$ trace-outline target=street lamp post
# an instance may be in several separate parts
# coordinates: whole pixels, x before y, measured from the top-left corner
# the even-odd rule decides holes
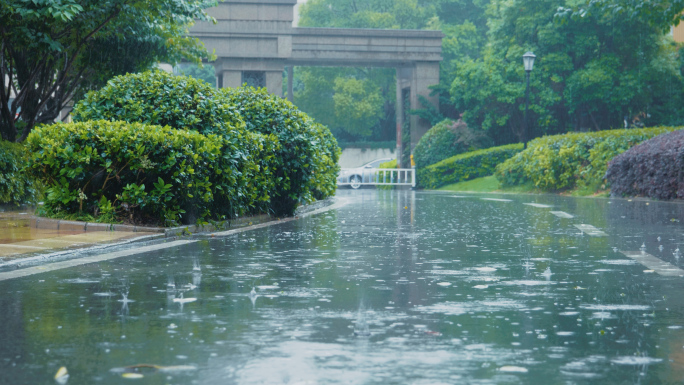
[[[524,126],[522,138],[524,144],[524,148],[528,147],[527,146],[528,136],[528,120],[529,98],[530,78],[530,74],[533,69],[534,63],[536,57],[530,50],[523,55],[523,59],[524,69],[526,73],[526,82],[525,105]]]

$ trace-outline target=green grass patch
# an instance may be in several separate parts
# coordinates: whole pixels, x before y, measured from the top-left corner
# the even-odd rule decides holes
[[[500,185],[497,179],[493,176],[487,176],[453,184],[447,185],[438,189],[438,190],[443,191],[461,191],[484,192],[492,192],[498,190]]]
[[[491,175],[462,182],[451,184],[438,189],[438,190],[443,191],[468,192],[496,192],[519,193],[539,193],[540,191],[534,187],[533,183],[528,183],[521,185],[503,188],[495,176]]]

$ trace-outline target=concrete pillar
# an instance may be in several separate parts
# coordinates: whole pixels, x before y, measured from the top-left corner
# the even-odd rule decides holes
[[[271,93],[281,97],[283,96],[283,92],[282,88],[283,84],[283,68],[279,71],[266,71],[266,87],[269,93]]]
[[[294,103],[293,90],[293,66],[289,66],[287,69],[287,99],[292,103]]]
[[[402,144],[402,137],[403,117],[404,113],[403,108],[402,92],[401,69],[397,67],[396,74],[396,103],[395,107],[396,123],[396,144],[397,164],[397,168],[402,168],[401,156]]]
[[[411,82],[411,109],[421,109],[425,108],[420,101],[418,97],[420,95],[424,97],[439,110],[439,100],[437,96],[429,96],[432,91],[429,87],[430,86],[439,84],[440,78],[439,74],[440,66],[438,62],[415,62]],[[411,151],[415,148],[419,140],[430,128],[430,122],[412,114],[411,119]]]
[[[242,78],[242,71],[236,70],[223,70],[222,73],[222,83],[219,88],[236,88],[241,86]]]
[[[396,122],[396,127],[397,147],[396,152],[397,156],[398,168],[405,167],[410,168],[410,165],[405,165],[401,164],[402,150],[403,144],[402,131],[404,124],[404,118],[406,114],[404,103],[403,90],[407,88],[410,90],[412,77],[412,69],[405,67],[398,67],[396,70],[396,100],[397,100],[395,108]]]

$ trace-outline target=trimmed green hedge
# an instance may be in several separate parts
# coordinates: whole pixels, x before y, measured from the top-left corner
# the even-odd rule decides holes
[[[113,209],[115,219],[138,223],[158,221],[161,216],[165,224],[186,223],[207,219],[229,219],[247,213],[269,213],[277,216],[292,215],[299,204],[329,197],[335,193],[340,150],[335,139],[326,127],[318,124],[286,100],[269,94],[265,89],[243,88],[218,91],[203,81],[181,76],[173,76],[160,70],[137,74],[129,74],[112,79],[105,87],[89,94],[75,106],[74,117],[81,125],[57,125],[54,138],[50,128],[43,128],[32,138],[35,149],[60,145],[71,149],[69,154],[56,153],[33,159],[37,169],[42,162],[52,165],[43,169],[42,177],[49,181],[52,194],[46,210],[61,211],[70,215],[98,215],[103,212],[93,203],[83,204],[87,200],[103,196],[109,203],[124,205]],[[184,167],[193,161],[202,163],[203,183],[196,179],[187,184],[175,174],[178,184],[168,182],[166,174],[159,176],[170,189],[165,198],[174,199],[174,205],[157,206],[148,200],[150,184],[157,180],[155,167],[166,161],[158,157],[179,158],[177,167],[188,172]],[[126,135],[132,135],[131,142],[144,147],[138,155],[147,157],[152,165],[142,174],[139,168],[127,170],[133,160],[128,147],[124,145]],[[116,176],[117,181],[125,180],[126,184],[94,190],[89,183],[78,178],[106,178],[113,172],[134,173],[137,178]],[[200,138],[218,149],[209,160],[203,152],[192,159],[187,159],[183,140],[189,141],[186,146],[194,147]],[[90,154],[82,154],[78,146],[98,149],[98,155],[125,161],[120,166],[103,164],[90,165]],[[140,203],[130,203],[127,195],[120,192],[123,187],[139,189]],[[199,196],[191,192],[193,200],[182,199],[188,187],[202,186],[204,182],[207,190]],[[148,144],[142,138],[146,129],[152,130],[158,137],[151,137]],[[157,153],[151,146],[160,146],[169,153]],[[122,216],[120,208],[131,212],[128,218]],[[169,131],[173,129],[189,131],[192,135]],[[122,129],[122,137],[115,137],[115,129]],[[99,132],[106,132],[106,138],[95,138]],[[69,179],[62,181],[65,172],[69,173]],[[143,180],[147,183],[145,191],[142,187]],[[199,173],[193,165],[192,173]]]
[[[266,212],[271,193],[276,181],[272,179],[269,167],[272,161],[273,153],[281,145],[273,134],[263,138],[257,133],[248,132],[236,106],[230,104],[219,91],[203,81],[184,76],[177,76],[158,70],[136,74],[128,74],[113,78],[100,90],[88,93],[85,98],[75,105],[73,116],[75,121],[107,120],[149,124],[199,132],[204,135],[214,134],[222,137],[220,156],[216,159],[217,179],[213,181],[216,197],[210,209],[214,218],[227,219],[247,213]]]
[[[237,168],[221,160],[226,139],[216,135],[205,136],[196,132],[138,123],[99,121],[43,126],[35,128],[26,140],[30,167],[45,183],[47,188],[44,209],[46,215],[77,219],[94,218],[101,222],[124,221],[131,223],[148,223],[171,225],[214,219],[225,219],[216,213],[218,203],[230,202],[237,207],[245,198],[237,199],[238,193],[246,192],[253,195],[264,187],[256,184],[249,189],[236,183],[239,173]],[[264,138],[254,135],[252,145],[260,146]],[[256,174],[257,165],[249,164]]]
[[[216,90],[205,82],[182,76],[174,76],[161,71],[153,71],[140,74],[132,74],[116,77],[99,91],[90,93],[75,108],[75,120],[102,119],[165,125],[175,128],[196,131],[205,135],[215,134],[223,138],[222,154],[217,160],[220,169],[228,170],[216,184],[216,191],[223,193],[217,197],[211,211],[229,218],[246,212],[267,212],[277,216],[292,215],[299,204],[334,195],[336,189],[337,163],[340,153],[336,140],[325,126],[319,125],[289,102],[270,94],[264,89],[244,88]]]
[[[671,127],[652,127],[654,128],[610,130],[586,133],[573,133],[537,138],[530,142],[527,149],[498,166],[495,175],[504,187],[533,183],[539,189],[545,191],[558,191],[572,189],[578,187],[596,189],[608,187],[604,177],[608,163],[611,159],[635,145],[660,134],[678,129]]]
[[[267,135],[275,135],[281,145],[275,152],[270,167],[276,182],[275,187],[270,193],[270,212],[277,216],[293,215],[300,202],[306,203],[312,201],[316,196],[320,199],[333,195],[336,188],[336,178],[339,171],[336,160],[339,156],[339,148],[335,139],[324,131],[330,131],[323,126],[315,124],[312,119],[286,100],[271,94],[265,88],[241,87],[221,90],[228,104],[234,106],[245,121],[247,130]]]
[[[312,122],[311,126],[315,133],[315,143],[319,155],[313,158],[314,168],[313,175],[309,182],[309,188],[315,199],[321,200],[335,195],[337,184],[337,177],[339,173],[340,167],[338,163],[341,155],[341,150],[337,143],[337,141],[329,129],[325,126],[318,123]]]
[[[480,150],[457,155],[421,169],[417,169],[417,183],[419,187],[430,189],[435,189],[450,184],[490,175],[494,172],[497,165],[505,161],[524,149],[522,144],[512,144]]]
[[[25,149],[23,144],[16,143],[5,141],[0,141],[0,204],[8,204],[19,205],[25,203],[29,203],[35,200],[38,194],[37,184],[32,176],[23,170],[27,158]]]
[[[421,169],[453,156],[479,149],[491,147],[494,143],[484,132],[470,129],[462,120],[455,121],[446,119],[432,127],[421,138],[417,144],[413,152],[415,164],[417,169]]]
[[[213,134],[224,135],[226,131],[244,128],[244,123],[236,108],[220,97],[220,92],[206,82],[185,76],[176,76],[160,70],[155,70],[142,73],[117,76],[110,80],[105,87],[87,94],[85,98],[77,103],[72,114],[74,121],[102,120],[136,122],[196,131],[204,135]]]

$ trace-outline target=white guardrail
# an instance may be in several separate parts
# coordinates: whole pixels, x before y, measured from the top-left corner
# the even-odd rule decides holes
[[[338,186],[350,186],[355,189],[365,185],[377,185],[406,186],[416,187],[416,178],[415,169],[411,168],[403,169],[373,168],[360,168],[346,169],[342,168],[337,181]]]

